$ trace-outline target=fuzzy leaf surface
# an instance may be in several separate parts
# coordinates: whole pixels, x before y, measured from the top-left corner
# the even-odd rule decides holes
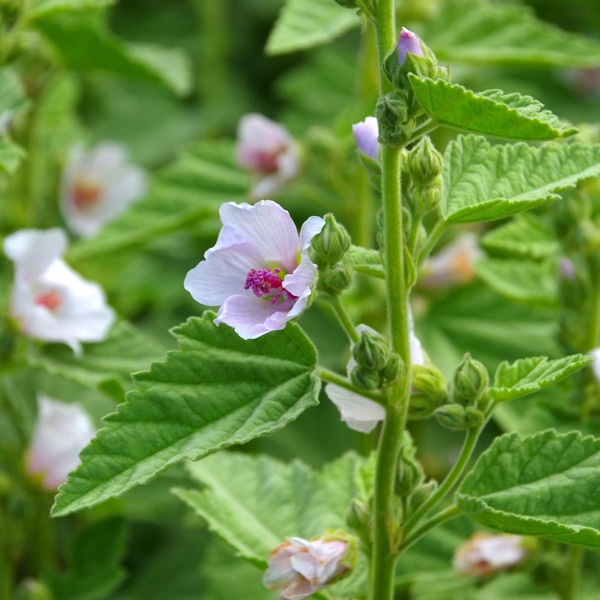
[[[512,364],[505,362],[501,363],[496,372],[493,386],[487,392],[491,398],[501,401],[511,400],[557,383],[590,363],[593,359],[588,356],[579,354],[561,358],[556,360],[550,360],[545,357],[535,357],[518,360]]]
[[[441,4],[440,10],[436,17],[428,23],[422,36],[440,60],[473,64],[505,66],[537,65],[576,68],[600,66],[600,44],[596,41],[577,34],[567,32],[547,22],[538,19],[530,7],[522,6],[500,5],[484,0],[447,0]]]
[[[577,182],[600,175],[600,145],[587,146],[579,143],[569,144],[551,143],[535,148],[523,143],[491,146],[484,137],[470,135],[460,137],[448,145],[444,155],[442,212],[447,221],[454,223],[466,223],[486,221],[507,217],[530,209],[551,200],[558,198],[557,193],[575,186]]]
[[[70,475],[68,482],[60,488],[52,515],[61,516],[120,495],[135,485],[145,483],[169,466],[184,458],[197,459],[234,444],[241,444],[281,428],[307,408],[316,404],[321,381],[314,373],[316,354],[314,346],[297,325],[289,324],[285,330],[273,332],[255,340],[242,340],[230,326],[212,324],[216,314],[207,311],[202,318],[193,317],[172,331],[181,349],[167,353],[166,362],[153,363],[151,370],[134,375],[138,389],[129,393],[126,402],[103,420],[106,426],[81,454],[82,465]]]
[[[267,54],[272,55],[282,54],[310,48],[330,42],[348,30],[359,25],[360,21],[355,11],[343,8],[332,0],[287,0],[267,42],[266,49]]]
[[[551,430],[523,439],[517,434],[508,434],[496,439],[490,448],[482,454],[474,468],[464,480],[455,497],[461,510],[480,523],[502,532],[539,536],[565,543],[600,549],[600,496],[596,493],[600,483],[600,439],[582,436],[578,431],[562,435]]]
[[[358,272],[380,278],[385,278],[385,273],[381,258],[381,254],[378,250],[368,249],[358,246],[352,245],[346,253],[343,258],[344,263],[353,267]]]
[[[477,94],[459,85],[443,81],[420,77],[410,74],[410,81],[420,103],[427,114],[440,125],[469,132],[514,140],[547,141],[574,134],[579,130],[560,121],[558,117],[549,111],[544,109],[541,103],[529,96],[523,96],[517,93],[506,94],[500,90],[492,90]]]

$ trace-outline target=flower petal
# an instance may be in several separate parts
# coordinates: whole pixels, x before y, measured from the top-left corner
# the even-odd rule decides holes
[[[364,433],[369,433],[376,427],[379,422],[385,420],[385,411],[383,407],[377,403],[336,385],[328,383],[325,387],[325,393],[340,411],[342,421],[346,422],[351,429]]]
[[[415,33],[403,27],[401,31],[398,47],[398,56],[399,64],[402,65],[406,59],[406,53],[408,52],[417,56],[423,57],[424,54],[420,39]]]
[[[324,226],[325,222],[321,217],[313,216],[307,219],[302,226],[300,233],[300,250],[305,250],[309,248],[311,244],[312,238],[320,232]]]
[[[367,117],[365,120],[352,126],[354,136],[357,147],[363,154],[375,160],[378,160],[379,156],[380,143],[378,139],[379,133],[378,122],[375,117]]]

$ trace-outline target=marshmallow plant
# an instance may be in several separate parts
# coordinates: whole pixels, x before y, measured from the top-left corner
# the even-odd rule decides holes
[[[263,583],[282,600],[300,600],[308,597],[392,600],[400,587],[415,584],[397,565],[424,536],[460,514],[497,533],[477,536],[455,553],[455,570],[478,578],[471,592],[504,569],[540,574],[553,545],[565,543],[573,547],[560,575],[575,588],[581,548],[600,548],[599,439],[549,430],[525,437],[513,432],[498,438],[473,461],[480,434],[499,406],[560,382],[593,361],[587,353],[600,343],[598,301],[590,338],[564,358],[537,356],[508,362],[467,352],[462,359],[450,342],[440,350],[441,333],[420,323],[429,299],[471,279],[485,259],[473,234],[460,234],[460,225],[502,220],[534,208],[541,210],[557,193],[600,173],[600,147],[563,141],[577,131],[529,97],[492,90],[476,94],[452,82],[449,70],[414,32],[396,26],[396,3],[391,0],[338,0],[340,5],[357,10],[377,37],[379,100],[342,134],[359,150],[335,155],[341,161],[352,154],[352,169],[365,168],[374,187],[362,200],[380,202],[376,248],[353,245],[349,232],[333,214],[311,214],[309,199],[302,207],[304,222],[295,223],[288,209],[267,198],[299,173],[298,149],[286,130],[258,114],[246,115],[239,124],[237,162],[256,177],[249,204],[226,194],[219,211],[221,226],[216,242],[203,253],[185,252],[189,270],[183,284],[199,311],[172,331],[180,346],[135,379],[138,386],[81,455],[82,462],[61,488],[52,511],[58,517],[92,506],[146,482],[176,462],[186,458],[193,485],[172,490],[242,557],[262,570]],[[17,233],[5,240],[5,252],[17,264],[12,313],[28,336],[75,344],[85,339],[69,318],[80,309],[88,338],[103,335],[113,316],[89,285],[71,285],[75,276],[60,260],[65,241],[57,231]],[[217,451],[277,432],[320,400],[336,405],[343,423],[361,437],[361,447],[375,446],[369,457],[349,452],[321,469],[256,454]],[[328,312],[346,338],[337,363],[318,350],[302,327],[314,305]],[[441,455],[436,464],[449,467],[439,481],[428,476],[417,443],[437,426],[464,439],[461,451]],[[580,297],[591,278],[580,278],[579,269],[597,267],[598,242],[587,227],[570,233],[569,239],[582,250],[564,277]],[[547,228],[537,227],[537,237],[523,234],[519,221],[500,249],[548,237]],[[461,132],[441,154],[429,134],[442,126]],[[480,321],[455,318],[457,339],[469,328],[485,338]],[[507,323],[500,328],[500,353],[509,345],[507,339],[528,337]],[[534,256],[556,245],[539,243],[520,250]],[[415,420],[425,421],[414,441],[407,429]],[[95,199],[95,188],[82,187],[79,199]],[[522,536],[543,537],[540,552]],[[509,423],[510,410],[502,406],[498,423]],[[486,235],[490,248],[503,235],[493,231]],[[224,159],[216,176],[235,167]],[[339,184],[351,168],[334,172]],[[591,385],[589,367],[579,375]],[[329,140],[316,134],[323,152]],[[503,139],[492,145],[484,136]],[[40,251],[40,238],[49,244]]]

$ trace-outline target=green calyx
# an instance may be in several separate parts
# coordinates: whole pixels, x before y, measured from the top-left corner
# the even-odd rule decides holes
[[[329,293],[336,294],[340,293],[350,287],[354,279],[354,269],[349,265],[339,263],[323,272],[319,280],[319,282],[323,289]]]
[[[465,407],[459,404],[450,404],[441,407],[436,410],[434,414],[439,424],[445,428],[458,431],[472,429],[478,429],[484,424],[484,416],[478,409],[472,406]]]
[[[339,224],[331,213],[324,216],[325,224],[321,232],[313,238],[311,246],[313,251],[321,262],[331,265],[340,261],[351,245],[351,238],[347,230],[340,224]]]
[[[412,393],[410,398],[409,415],[410,419],[416,419],[428,417],[439,407],[445,402],[448,396],[447,385],[441,372],[432,363],[425,366],[413,365]]]
[[[487,387],[489,379],[487,370],[481,362],[472,359],[469,353],[466,353],[454,376],[453,395],[454,402],[464,406],[476,405],[478,401],[483,395]]]
[[[384,336],[377,333],[363,332],[359,340],[354,346],[352,350],[352,354],[358,365],[360,367],[366,370],[376,372],[384,369],[390,357],[390,345],[388,339]]]
[[[350,372],[350,379],[355,388],[361,391],[371,391],[381,387],[381,378],[380,373],[357,366]]]

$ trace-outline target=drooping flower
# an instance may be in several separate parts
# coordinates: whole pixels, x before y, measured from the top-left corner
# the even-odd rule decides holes
[[[300,315],[308,303],[317,267],[310,259],[308,251],[313,236],[321,231],[325,221],[319,217],[311,217],[303,224],[300,234],[288,212],[271,200],[263,200],[254,205],[227,203],[221,206],[220,215],[223,226],[215,246],[205,253],[205,259],[187,274],[184,286],[199,303],[209,306],[221,306],[214,324],[224,323],[233,327],[242,339],[254,339],[271,331],[283,329],[288,321]]]
[[[354,539],[342,532],[331,532],[311,541],[296,537],[290,538],[271,552],[268,561],[268,567],[264,574],[263,583],[269,590],[279,592],[278,600],[301,600],[329,586],[353,568],[356,558],[356,551]]]
[[[66,234],[60,229],[56,228],[45,231],[29,229],[19,231],[8,236],[4,241],[4,252],[15,264],[15,277],[11,300],[11,314],[18,322],[23,333],[30,337],[49,342],[65,342],[77,353],[81,353],[81,342],[98,342],[104,340],[115,319],[114,311],[106,304],[105,294],[99,285],[84,279],[74,271],[60,258],[66,249],[67,243]]]
[[[492,535],[478,531],[471,539],[457,549],[454,555],[453,564],[455,570],[460,574],[466,576],[486,576],[515,566],[531,554],[524,537],[517,535]]]
[[[385,420],[385,410],[381,405],[358,394],[331,383],[325,385],[325,392],[328,397],[335,405],[341,413],[341,420],[354,430],[363,433],[369,433],[376,427],[379,422]],[[412,316],[409,314],[411,359],[413,364],[424,365],[424,354],[420,343],[413,331]],[[356,326],[357,333],[369,332],[375,334],[375,330],[363,324]],[[352,356],[346,366],[348,377],[357,364]]]
[[[128,163],[126,149],[120,144],[105,142],[86,152],[80,144],[72,148],[62,175],[60,208],[69,229],[78,236],[87,237],[94,235],[109,221],[124,211],[130,204],[139,199],[145,192],[147,185],[146,173],[142,168]]]
[[[375,160],[378,160],[380,144],[378,139],[379,131],[377,118],[373,117],[368,117],[363,121],[352,126],[354,136],[358,149],[365,155]]]
[[[42,487],[51,490],[55,489],[67,480],[67,475],[80,464],[79,454],[84,447],[88,445],[95,434],[95,429],[90,418],[80,405],[75,403],[66,404],[41,395],[38,399],[38,415],[28,453],[27,472],[33,475],[42,475]]]
[[[424,57],[424,52],[422,47],[420,38],[416,34],[404,27],[403,27],[401,31],[398,47],[398,56],[399,64],[402,65],[406,59],[406,53],[408,52],[417,56]]]
[[[435,288],[458,284],[467,283],[475,278],[473,263],[482,258],[484,255],[478,244],[476,234],[467,232],[458,237],[434,256],[426,261],[423,267],[420,282],[424,288]]]
[[[297,176],[300,171],[300,159],[298,147],[286,129],[277,123],[257,113],[250,113],[241,118],[238,127],[238,138],[236,152],[237,159],[241,166],[253,173],[258,178],[250,193],[251,198],[256,199],[268,197],[280,189],[283,185]]]

